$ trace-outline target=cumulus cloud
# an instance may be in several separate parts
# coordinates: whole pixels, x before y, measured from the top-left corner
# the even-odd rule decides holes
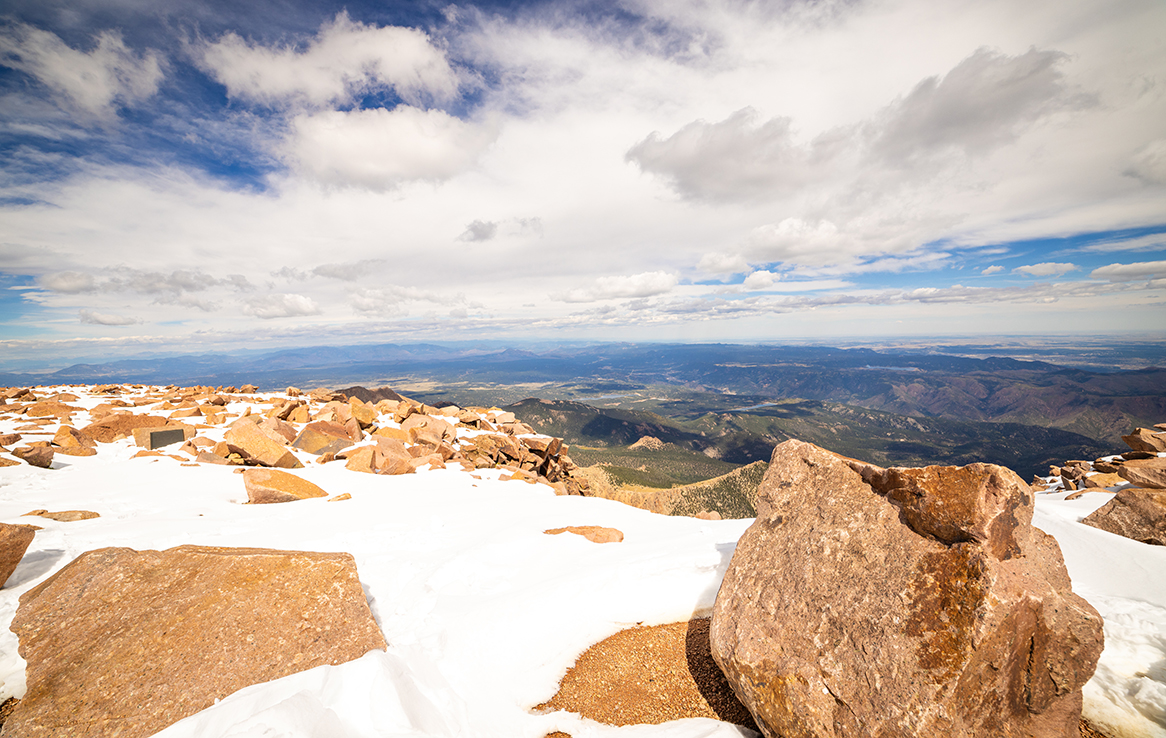
[[[742,283],[742,287],[746,290],[751,291],[768,289],[781,279],[781,275],[765,270],[758,270],[748,275]]]
[[[783,117],[762,121],[759,112],[752,108],[743,108],[723,121],[715,123],[698,120],[683,127],[673,135],[663,138],[659,132],[654,132],[627,151],[626,160],[637,164],[643,171],[661,176],[685,197],[730,200],[754,197],[764,194],[787,193],[823,178],[847,141],[846,132],[834,132],[819,137],[807,145],[798,144],[793,136],[791,119]]]
[[[141,322],[134,318],[121,316],[112,314],[101,313],[91,310],[83,309],[78,312],[79,321],[84,324],[114,326],[120,326],[136,324]]]
[[[379,27],[352,21],[343,11],[328,25],[322,27],[314,40],[301,50],[291,46],[267,47],[254,44],[232,32],[202,47],[202,61],[216,79],[227,87],[229,96],[271,106],[299,104],[317,107],[346,102],[378,86],[391,87],[402,99],[414,103],[451,99],[458,90],[458,77],[443,53],[425,33],[417,29],[391,26]]]
[[[1005,267],[998,265],[992,265],[982,270],[981,274],[986,276],[999,273],[1005,271]]]
[[[108,31],[98,34],[96,46],[89,52],[72,49],[55,34],[22,23],[0,28],[0,64],[26,73],[50,89],[75,110],[98,119],[113,119],[120,104],[126,106],[153,96],[163,76],[162,61],[153,50],[139,55],[127,47],[119,33]]]
[[[874,124],[880,129],[874,138],[873,149],[887,160],[903,161],[925,152],[952,146],[979,155],[1015,138],[1019,127],[1065,105],[1079,105],[1086,101],[1071,96],[1065,87],[1059,67],[1069,57],[1061,52],[1031,49],[1024,54],[1011,57],[982,47],[941,78],[931,77],[923,80],[905,97],[888,107]]]
[[[1079,267],[1070,263],[1043,262],[1037,264],[1021,266],[1013,269],[1013,273],[1021,273],[1036,277],[1060,276],[1072,271],[1077,271]]]
[[[324,183],[340,185],[353,185],[375,190],[389,190],[408,180],[444,180],[472,166],[480,154],[493,140],[496,134],[492,127],[468,122],[438,110],[424,110],[403,104],[389,111],[381,108],[349,111],[331,111],[299,115],[292,120],[292,132],[287,147],[288,158],[304,173]]]
[[[550,295],[551,299],[570,303],[589,302],[613,298],[639,298],[660,295],[671,291],[678,281],[678,275],[662,271],[652,271],[629,276],[599,277],[591,287],[576,289],[557,295]]]
[[[1125,264],[1116,263],[1095,269],[1090,274],[1090,278],[1107,280],[1114,282],[1134,281],[1166,278],[1166,260]]]
[[[95,290],[96,282],[92,275],[73,271],[65,271],[44,275],[38,279],[38,284],[45,289],[64,294],[77,294]]]
[[[322,312],[316,302],[309,297],[298,294],[288,294],[284,293],[259,296],[246,300],[243,307],[244,313],[263,319],[270,319],[318,315]]]
[[[480,242],[489,240],[495,237],[498,232],[498,223],[478,220],[474,220],[467,226],[465,231],[457,237],[457,241],[474,242]]]
[[[698,262],[697,268],[706,273],[718,275],[727,275],[742,272],[749,267],[744,257],[739,254],[732,254],[715,252],[706,254]]]
[[[627,151],[626,160],[666,180],[682,197],[717,201],[740,201],[794,194],[808,187],[818,187],[836,180],[869,177],[881,167],[900,167],[923,155],[954,148],[969,154],[983,154],[1015,139],[1024,126],[1055,110],[1083,106],[1089,101],[1068,91],[1058,67],[1068,58],[1063,52],[1033,50],[1015,57],[981,48],[942,77],[926,77],[909,93],[863,121],[834,127],[808,140],[799,140],[790,117],[774,117],[766,120],[753,108],[740,109],[721,122],[693,121],[666,138],[655,131]]]

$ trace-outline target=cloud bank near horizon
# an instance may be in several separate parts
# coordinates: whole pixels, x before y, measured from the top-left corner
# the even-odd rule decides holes
[[[272,340],[305,335],[442,338],[532,336],[763,340],[782,336],[1088,330],[1162,331],[1166,244],[1166,52],[1156,39],[1166,8],[1153,0],[1016,4],[1000,2],[787,3],[779,6],[628,2],[586,12],[555,2],[427,8],[410,3],[350,4],[342,9],[295,1],[274,15],[262,4],[227,12],[205,0],[138,13],[104,0],[74,10],[17,0],[0,17],[0,230],[0,338],[9,348],[27,341],[101,340],[107,346]]]

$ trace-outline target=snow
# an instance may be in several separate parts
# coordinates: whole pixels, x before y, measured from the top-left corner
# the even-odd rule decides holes
[[[556,496],[549,486],[499,480],[500,470],[422,469],[418,474],[392,477],[351,472],[338,463],[319,465],[306,453],[300,475],[334,495],[349,493],[351,500],[313,499],[274,505],[247,505],[242,479],[230,466],[188,466],[169,458],[130,458],[138,451],[129,439],[102,445],[96,457],[57,456],[50,471],[22,465],[0,468],[0,522],[33,523],[43,527],[0,596],[0,699],[24,693],[24,667],[10,623],[21,595],[85,551],[110,546],[160,550],[184,544],[349,552],[354,556],[372,611],[390,646],[340,666],[325,666],[247,688],[157,734],[161,737],[310,738],[496,736],[540,738],[557,729],[576,737],[687,738],[754,735],[736,726],[705,719],[680,720],[657,726],[609,727],[567,713],[533,714],[529,709],[551,698],[567,669],[586,648],[628,626],[681,621],[709,611],[738,539],[752,520],[716,521],[660,516],[604,499]],[[1119,738],[1166,734],[1166,551],[1084,526],[1077,521],[1111,497],[1100,491],[1066,502],[1063,494],[1038,495],[1036,524],[1060,541],[1074,585],[1105,617],[1107,645],[1096,675],[1086,688],[1086,714]],[[573,535],[544,535],[544,529],[595,524],[622,530],[624,542],[599,545]],[[35,508],[93,510],[102,517],[73,523],[21,516]],[[0,433],[11,432],[23,419],[0,419]],[[104,398],[86,396],[68,404],[92,407]],[[223,428],[199,431],[212,440],[222,439]],[[82,414],[72,422],[79,428],[88,421]]]

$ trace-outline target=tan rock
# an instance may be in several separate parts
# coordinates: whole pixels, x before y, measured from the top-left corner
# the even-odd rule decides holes
[[[1127,482],[1121,476],[1115,473],[1101,473],[1088,476],[1083,479],[1083,487],[1087,489],[1092,488],[1107,488],[1119,485]]]
[[[1160,431],[1156,432],[1145,428],[1137,428],[1130,435],[1122,436],[1122,440],[1133,450],[1152,453],[1166,452],[1166,434]]]
[[[290,424],[282,419],[266,417],[261,419],[257,422],[257,426],[270,438],[280,444],[290,444],[297,438],[297,430]]]
[[[118,413],[104,417],[80,430],[81,432],[99,442],[106,443],[132,435],[134,428],[158,428],[167,426],[167,419],[159,416],[143,415],[138,415],[131,413]]]
[[[343,501],[353,499],[349,493],[343,493],[330,498],[326,501],[332,502],[333,501]]]
[[[367,606],[351,554],[184,546],[160,552],[110,548],[87,552],[22,597],[11,627],[20,639],[20,652],[27,661],[27,692],[4,726],[5,738],[53,736],[144,738],[244,687],[323,665],[343,663],[387,646]]]
[[[61,448],[84,447],[96,448],[97,443],[95,440],[84,433],[68,425],[62,425],[58,430],[53,439],[53,443]],[[3,445],[2,440],[0,440],[0,445]]]
[[[336,453],[352,445],[352,441],[349,437],[347,431],[342,425],[329,421],[314,421],[306,425],[295,438],[292,444],[295,448],[318,455],[330,452]]]
[[[376,473],[376,446],[363,446],[355,449],[348,449],[338,454],[338,458],[346,458],[345,468],[352,471],[356,471],[368,473]]]
[[[30,465],[41,468],[50,469],[54,455],[54,451],[51,447],[43,446],[24,446],[12,449],[12,454],[21,459]]]
[[[74,447],[65,447],[53,449],[56,455],[80,457],[92,456],[97,454],[97,449],[83,446],[78,446]]]
[[[1033,502],[1030,489],[1010,470],[981,463],[962,468],[884,469],[844,459],[810,444],[789,440],[776,448],[758,494],[757,519],[740,539],[716,599],[711,632],[713,655],[766,736],[831,737],[873,736],[969,738],[984,736],[1066,737],[1076,731],[1082,703],[1081,688],[1092,674],[1102,647],[1101,619],[1089,604],[1073,593],[1056,541],[1031,525]]]
[[[351,415],[359,424],[363,430],[373,425],[376,420],[378,414],[374,406],[364,403],[357,398],[350,398]]]
[[[1138,541],[1154,545],[1166,545],[1166,489],[1146,489],[1133,487],[1119,490],[1111,500],[1081,521],[1097,528]]]
[[[390,427],[386,427],[377,428],[372,434],[373,436],[386,438],[396,440],[403,442],[410,442],[409,432],[398,428]]]
[[[1118,473],[1121,477],[1137,486],[1145,488],[1161,489],[1166,488],[1166,458],[1156,457],[1126,460],[1119,468]]]
[[[20,562],[34,537],[36,528],[34,526],[0,523],[0,587],[3,587]]]
[[[31,516],[41,517],[60,522],[74,522],[83,520],[92,519],[100,517],[99,513],[83,510],[73,510],[53,512],[42,509],[37,509],[24,514],[24,517]]]
[[[6,457],[0,457],[0,468],[12,466],[18,466],[21,462],[14,459],[4,458]]]
[[[286,420],[291,423],[302,424],[310,422],[311,418],[310,408],[305,404],[301,404],[294,408],[291,413],[287,416]]]
[[[568,533],[579,535],[594,543],[603,543],[622,542],[624,538],[623,533],[617,529],[598,526],[571,526],[567,527],[544,530],[544,534],[553,535]]]
[[[69,416],[73,413],[81,410],[81,408],[69,406],[60,402],[45,400],[33,404],[25,409],[25,416],[32,418],[45,417],[64,418]]]
[[[231,424],[224,435],[224,439],[229,449],[249,462],[262,466],[285,468],[301,468],[302,464],[289,449],[270,438],[252,420],[240,419]]]
[[[219,465],[224,465],[229,463],[227,458],[217,455],[211,452],[199,450],[195,457],[195,461],[202,463],[207,463]]]
[[[318,497],[326,497],[328,493],[316,485],[298,476],[280,470],[252,468],[244,471],[243,480],[250,504],[258,504],[287,502]]]
[[[0,435],[0,446],[11,446],[20,441],[22,437],[20,433],[9,433],[7,434]]]

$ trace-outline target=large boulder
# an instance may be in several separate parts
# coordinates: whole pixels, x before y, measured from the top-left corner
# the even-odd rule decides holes
[[[224,439],[230,451],[238,454],[247,461],[260,466],[284,468],[301,468],[302,464],[284,443],[277,442],[261,429],[250,418],[242,418],[231,424],[224,435]]]
[[[1132,450],[1145,452],[1156,453],[1166,451],[1166,433],[1145,428],[1137,428],[1130,434],[1121,438]]]
[[[291,473],[275,469],[252,468],[244,470],[243,475],[244,484],[248,495],[248,501],[252,504],[280,503],[327,496],[326,492],[317,485]]]
[[[36,528],[29,525],[10,524],[0,523],[0,587],[2,587],[17,567],[34,537]]]
[[[1118,474],[1123,478],[1140,487],[1160,489],[1166,488],[1166,458],[1156,457],[1125,460],[1118,469]]]
[[[134,428],[153,427],[162,427],[168,424],[167,418],[158,416],[144,415],[123,412],[105,416],[81,429],[81,433],[99,442],[108,443],[132,435]]]
[[[326,664],[340,664],[387,646],[366,601],[350,554],[183,546],[159,552],[109,548],[87,552],[22,597],[11,627],[19,638],[19,652],[26,660],[27,692],[4,725],[4,738],[52,736],[148,736],[242,688]]]
[[[1139,541],[1155,545],[1166,545],[1166,490],[1160,489],[1127,488],[1118,491],[1115,497],[1081,521],[1096,528]]]
[[[1031,525],[1032,491],[1011,470],[987,464],[917,469],[883,469],[843,458],[805,442],[788,441],[776,447],[757,497],[758,518],[740,539],[716,600],[711,631],[713,655],[767,736],[843,738],[853,736],[993,736],[1073,736],[1080,718],[1081,688],[1093,672],[1102,647],[1102,620],[1089,604],[1073,593],[1056,541]]]

